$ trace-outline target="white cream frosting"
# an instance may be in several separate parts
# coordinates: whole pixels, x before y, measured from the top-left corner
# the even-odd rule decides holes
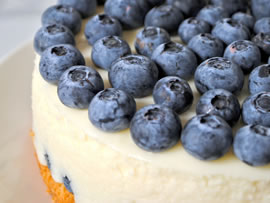
[[[32,98],[34,142],[39,160],[42,164],[47,165],[43,154],[48,153],[51,164],[51,172],[55,181],[62,182],[62,177],[67,175],[70,179],[76,202],[195,202],[238,202],[246,202],[250,201],[263,202],[270,202],[270,166],[258,167],[252,167],[245,164],[236,158],[231,150],[223,157],[215,161],[201,161],[194,158],[185,151],[180,143],[165,152],[157,153],[146,152],[136,146],[132,140],[128,129],[117,133],[110,133],[104,132],[94,127],[89,120],[87,110],[72,109],[63,105],[57,97],[57,87],[44,81],[40,75],[38,68],[39,56],[37,56],[33,73]],[[77,46],[85,57],[87,66],[95,67],[90,58],[91,50],[82,32],[76,38]],[[188,82],[192,88],[195,98],[193,105],[188,111],[180,116],[183,126],[195,113],[195,106],[199,97],[192,80]],[[125,32],[123,38],[127,40],[135,53],[133,44],[137,30]],[[150,96],[142,99],[136,99],[137,109],[154,102]],[[104,80],[106,88],[110,87],[106,71],[97,69]],[[240,97],[241,102],[246,95],[246,88]]]

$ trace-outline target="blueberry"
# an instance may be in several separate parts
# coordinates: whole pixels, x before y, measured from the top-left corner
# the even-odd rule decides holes
[[[153,61],[148,58],[149,57],[138,55],[127,55],[129,56],[122,57],[116,60],[112,65],[109,71],[109,80],[112,86],[112,87],[120,89],[137,98],[145,97],[151,94],[155,84],[158,79],[158,69]]]
[[[51,163],[49,157],[49,155],[47,153],[44,155],[48,169],[51,169]]]
[[[97,2],[96,0],[58,0],[59,4],[62,4],[69,5],[76,9],[80,13],[83,18],[86,18],[92,15],[96,12]]]
[[[85,61],[83,56],[78,49],[71,45],[67,44],[58,44],[60,45],[55,45],[50,47],[43,51],[40,61],[39,68],[41,75],[46,81],[55,84],[57,84],[59,79],[63,72],[69,68],[70,67],[76,65],[85,65]]]
[[[181,141],[184,148],[187,152],[196,158],[202,160],[214,160],[219,158],[223,156],[229,149],[232,143],[233,139],[232,130],[230,126],[221,117],[214,115],[206,114],[198,115],[192,118],[185,126],[182,133],[181,137]]]
[[[170,33],[172,33],[176,32],[180,24],[184,19],[183,14],[175,7],[171,5],[167,5],[165,4],[160,6],[152,8],[147,14],[145,17],[144,25],[147,26],[161,27]]]
[[[252,42],[250,41],[245,40],[241,40],[239,41],[235,41],[228,45],[224,53],[224,57],[235,63],[242,69],[244,73],[248,73],[250,72],[257,66],[261,63],[261,56],[259,48]]]
[[[240,67],[227,59],[220,57],[214,57],[207,60],[200,64],[197,68],[194,76],[195,84],[197,89],[200,93],[204,93],[209,90],[214,89],[224,89],[229,91],[235,94],[238,94],[241,90],[243,86],[244,82],[244,76],[242,71]]]
[[[265,17],[263,18],[262,18],[256,21],[255,25],[254,26],[254,31],[256,34],[261,33],[267,34],[266,33],[270,34],[270,17]]]
[[[92,49],[91,56],[92,60],[94,64],[103,69],[108,70],[110,69],[112,63],[117,59],[123,56],[131,54],[131,50],[127,42],[119,37],[117,36],[107,36],[105,37],[100,39],[95,42]]]
[[[72,108],[84,109],[88,107],[93,97],[100,91],[104,89],[104,84],[102,79],[98,72],[94,69],[90,67],[84,66],[73,66],[65,71],[60,78],[57,91],[60,101],[65,105]]]
[[[142,0],[135,0],[137,1],[131,0],[107,0],[105,4],[105,12],[106,14],[115,18],[118,19],[125,29],[132,29],[137,28],[143,25],[144,19],[144,18],[150,7],[147,2],[148,1]]]
[[[244,11],[244,13],[247,9],[247,1],[245,0],[210,0],[211,3],[216,6],[219,6],[225,9],[230,15],[238,11]]]
[[[249,125],[261,125],[265,126],[270,127],[270,92],[261,92],[254,94],[246,98],[242,106],[242,116],[244,123],[248,124]]]
[[[202,33],[206,33],[210,32],[210,25],[204,21],[199,19],[197,19],[193,17],[192,17],[183,21],[180,25],[178,29],[178,34],[183,42],[187,44],[192,37],[198,34]]]
[[[198,115],[201,114],[211,114],[219,116],[223,118],[226,122],[232,126],[233,125],[238,121],[241,113],[240,106],[239,102],[236,96],[235,96],[230,92],[226,90],[222,89],[214,89],[206,92],[201,96],[197,104],[196,108],[196,112]]]
[[[168,76],[159,80],[156,84],[153,91],[153,97],[156,104],[159,104],[168,107],[172,109],[177,113],[182,113],[184,112],[192,105],[193,101],[193,95],[192,90],[189,85],[188,82],[178,77],[172,76]]]
[[[236,134],[233,145],[234,153],[240,160],[247,164],[251,166],[262,166],[270,163],[270,129],[266,127],[259,125],[248,125],[239,129]]]
[[[35,35],[34,40],[34,47],[37,53],[38,52],[40,54],[47,48],[54,45],[61,44],[70,44],[75,45],[75,41],[73,33],[65,26],[60,24],[49,24],[51,25],[46,25],[40,28]]]
[[[166,150],[174,146],[179,141],[182,127],[181,126],[181,122],[177,115],[169,108],[159,105],[148,105],[137,111],[133,118],[131,122],[130,128],[131,136],[136,145],[145,150],[153,152],[158,152]]]
[[[126,93],[124,91],[112,88],[104,90],[100,92],[94,97],[89,106],[88,112],[89,118],[92,124],[98,128],[104,131],[114,132],[122,130],[128,128],[131,120],[134,115],[136,111],[136,104],[134,98]]]
[[[201,61],[203,61],[209,58],[216,56],[221,56],[223,55],[224,47],[222,41],[215,37],[210,34],[206,33],[202,33],[195,36],[189,41],[188,46],[194,53],[196,53],[200,60]]]
[[[152,59],[158,66],[163,74],[167,76],[177,76],[184,79],[188,79],[192,77],[197,66],[197,60],[195,54],[188,48],[178,43],[173,42],[170,42],[162,44],[155,49],[152,55]]]
[[[254,17],[251,15],[246,13],[240,12],[236,12],[238,13],[234,13],[232,16],[232,19],[237,22],[244,25],[250,29],[254,29],[253,28],[255,21]]]
[[[166,0],[166,3],[172,5],[180,10],[184,15],[188,17],[191,16],[195,16],[202,7],[206,4],[204,0]]]
[[[153,27],[149,26],[151,27],[146,27],[137,33],[136,38],[134,45],[136,50],[138,54],[144,55],[150,57],[151,57],[152,54],[155,48],[161,44],[166,43],[170,41],[170,36],[167,31],[161,28],[157,27]]]
[[[90,19],[87,23],[85,29],[85,35],[87,39],[89,44],[92,45],[98,40],[106,36],[110,36],[114,35],[117,36],[121,36],[122,34],[122,29],[121,25],[118,20],[109,16],[105,14],[98,14]]]
[[[252,38],[252,40],[261,50],[261,54],[262,58],[268,57],[270,54],[270,32],[269,34],[267,33],[263,34],[265,33],[258,33],[257,35]]]
[[[262,91],[266,91],[270,92],[270,64],[265,64],[260,66],[259,66],[252,71],[249,77],[249,90],[251,94],[254,94]]]
[[[221,7],[210,5],[205,6],[207,7],[202,8],[198,14],[197,15],[197,19],[203,20],[213,26],[215,25],[217,21],[221,20],[221,19],[229,17],[228,13]]]
[[[73,189],[72,191],[71,183],[70,179],[66,176],[65,177],[64,175],[63,180],[64,185],[69,192],[73,194]]]
[[[61,5],[57,5],[49,7],[42,15],[42,23],[43,25],[52,24],[62,24],[69,28],[74,34],[76,34],[80,31],[81,27],[81,17],[78,11],[72,7],[68,5],[63,5],[59,4]]]
[[[259,19],[265,17],[270,17],[270,5],[269,0],[251,0],[251,10],[253,14],[256,18],[257,19]]]

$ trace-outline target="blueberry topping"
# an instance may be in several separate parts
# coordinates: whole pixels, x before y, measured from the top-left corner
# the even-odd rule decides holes
[[[172,147],[179,141],[181,132],[181,124],[180,120],[176,114],[169,108],[163,106],[157,105],[148,105],[137,111],[132,120],[130,128],[131,136],[136,145],[143,149],[147,151],[156,152],[163,151]]]
[[[51,169],[51,163],[49,157],[49,155],[47,153],[44,155],[48,169]]]
[[[181,141],[185,150],[190,154],[196,158],[202,160],[214,160],[219,158],[223,156],[229,149],[232,143],[233,139],[232,130],[230,126],[220,117],[215,115],[203,114],[204,115],[199,115],[192,118],[185,126],[182,133],[181,137]]]
[[[252,71],[249,77],[249,90],[251,94],[254,94],[263,91],[270,91],[270,64],[266,64],[259,66]]]
[[[242,161],[247,164],[251,166],[262,166],[270,163],[270,132],[269,128],[259,125],[248,125],[243,127],[238,130],[234,139],[234,142],[233,147],[235,155]]]
[[[66,176],[65,177],[64,175],[63,180],[64,185],[69,192],[73,194],[73,189],[72,191],[71,183],[70,179]]]

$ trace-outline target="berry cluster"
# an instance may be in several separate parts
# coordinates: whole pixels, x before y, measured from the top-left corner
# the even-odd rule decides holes
[[[270,163],[270,20],[270,0],[148,0],[108,0],[104,1],[88,0],[59,0],[58,4],[47,9],[42,16],[42,26],[35,36],[34,47],[41,56],[40,63],[40,73],[45,80],[58,86],[58,96],[62,103],[71,108],[88,109],[89,120],[99,129],[110,132],[122,130],[130,127],[131,137],[138,146],[146,151],[157,152],[171,148],[181,140],[184,149],[193,156],[202,160],[212,160],[220,158],[233,146],[235,155],[244,162],[253,166],[260,166]],[[88,43],[92,48],[91,59],[96,66],[107,71],[111,88],[104,89],[103,79],[94,68],[85,66],[85,59],[75,45],[74,35],[81,30],[82,19],[91,16],[86,25],[84,33]],[[196,105],[196,116],[189,120],[183,129],[178,115],[188,111],[194,100],[192,89],[187,81],[193,79],[198,92],[202,95]],[[137,34],[134,44],[137,54],[132,53],[129,44],[122,38],[124,30],[139,28],[145,26]],[[144,107],[136,112],[136,102],[134,98],[142,98],[152,94],[155,103]],[[251,95],[245,99],[241,107],[237,97],[243,88],[245,74],[249,79],[248,86]],[[237,123],[241,115],[246,126],[239,128],[234,138],[232,128]],[[104,13],[95,15],[97,4],[104,4]],[[66,182],[71,183],[66,176]]]

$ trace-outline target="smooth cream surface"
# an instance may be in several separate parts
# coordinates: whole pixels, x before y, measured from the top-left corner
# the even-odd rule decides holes
[[[63,105],[57,97],[57,87],[44,81],[38,70],[39,56],[37,55],[33,74],[32,98],[34,141],[39,160],[42,164],[46,165],[44,154],[49,154],[52,175],[56,182],[61,182],[64,175],[68,176],[71,181],[71,186],[75,195],[76,202],[190,202],[196,201],[201,202],[214,202],[218,200],[226,202],[246,202],[255,200],[259,202],[270,202],[270,166],[260,167],[251,167],[243,163],[234,156],[232,150],[219,160],[213,161],[201,161],[194,158],[185,151],[180,143],[165,152],[157,153],[146,152],[136,146],[132,140],[128,129],[117,133],[111,133],[103,132],[92,125],[88,118],[87,110],[72,109]],[[90,59],[91,49],[82,33],[76,38],[77,46],[85,57],[87,65],[94,67]],[[193,81],[189,81],[194,93],[195,99],[191,109],[187,112],[180,116],[183,126],[195,113],[195,106],[199,96],[194,86]],[[123,37],[129,42],[132,48],[137,30],[125,32]],[[153,103],[153,98],[150,96],[146,98],[136,100],[138,109],[145,105]],[[110,87],[107,77],[107,72],[97,68],[105,82],[105,87]],[[245,96],[243,92],[240,97],[242,101]]]

